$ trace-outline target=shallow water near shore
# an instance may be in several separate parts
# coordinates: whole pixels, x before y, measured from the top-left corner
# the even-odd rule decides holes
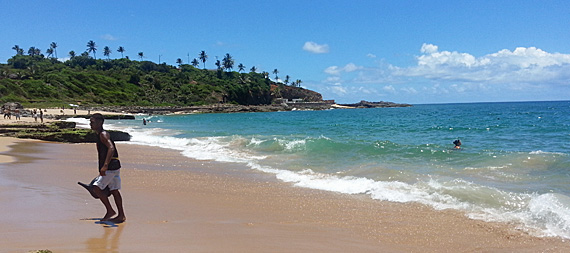
[[[191,158],[241,164],[251,169],[275,175],[278,179],[298,186],[350,194],[365,194],[374,199],[397,202],[417,202],[439,209],[455,209],[463,211],[471,218],[512,223],[534,235],[570,238],[570,137],[570,101],[550,102],[488,103],[432,105],[418,105],[406,108],[380,108],[372,109],[254,113],[176,115],[160,116],[137,116],[137,120],[106,121],[107,128],[127,131],[133,135],[132,143],[174,149]],[[452,142],[459,137],[463,143],[462,149],[454,150]],[[143,117],[150,122],[146,125],[141,124]]]

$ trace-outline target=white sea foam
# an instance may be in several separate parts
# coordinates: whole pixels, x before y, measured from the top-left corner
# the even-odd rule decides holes
[[[366,178],[349,176],[345,177],[340,177],[333,175],[316,173],[310,170],[295,172],[260,166],[255,163],[248,163],[253,168],[268,173],[275,174],[277,178],[283,181],[292,183],[296,186],[349,194],[366,194],[378,200],[404,203],[413,202],[425,204],[439,210],[450,209],[465,211],[468,217],[482,220],[520,224],[520,228],[525,230],[537,236],[559,236],[570,240],[570,198],[564,195],[550,194],[538,195],[534,194],[505,192],[494,188],[481,186],[461,180],[455,180],[444,183],[431,179],[426,182],[420,182],[413,184],[395,181],[376,181]]]
[[[81,128],[90,128],[90,123],[89,119],[81,118],[69,118],[64,121],[73,122],[77,123],[76,124],[76,127]]]
[[[306,140],[305,139],[299,140],[295,140],[289,141],[291,140],[284,140],[280,139],[278,140],[280,144],[280,145],[284,146],[286,150],[291,150],[304,149],[306,144]]]
[[[536,150],[538,151],[532,151],[528,154],[533,155],[560,155],[564,156],[565,155],[564,153],[552,152],[545,152],[541,150]]]

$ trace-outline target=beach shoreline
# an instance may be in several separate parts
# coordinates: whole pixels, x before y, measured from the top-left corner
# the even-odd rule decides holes
[[[0,211],[8,215],[0,218],[0,232],[3,248],[12,251],[47,249],[59,252],[89,252],[101,250],[137,251],[159,250],[166,252],[184,251],[281,252],[369,252],[388,251],[421,252],[490,251],[562,252],[570,250],[570,244],[558,238],[542,238],[534,237],[507,224],[485,222],[468,219],[462,212],[449,210],[438,211],[419,204],[406,204],[378,201],[359,195],[348,195],[296,187],[279,181],[268,175],[244,170],[236,165],[194,160],[183,156],[178,151],[117,142],[122,161],[123,195],[128,222],[112,227],[96,224],[96,218],[102,215],[104,210],[100,202],[92,198],[76,184],[77,180],[87,182],[96,175],[96,151],[93,144],[67,144],[25,140],[10,139],[1,143],[9,148],[0,153],[14,159],[0,165]]]

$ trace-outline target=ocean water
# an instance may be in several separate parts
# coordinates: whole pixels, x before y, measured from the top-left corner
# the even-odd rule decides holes
[[[136,120],[106,121],[107,128],[126,130],[133,136],[131,143],[174,149],[191,158],[241,164],[245,168],[271,174],[278,179],[297,186],[349,194],[363,194],[379,201],[414,202],[425,204],[437,209],[454,209],[462,211],[470,218],[488,221],[508,222],[537,236],[557,236],[570,239],[570,101],[528,102],[421,105],[405,108],[346,109],[320,111],[301,111],[258,113],[204,114],[155,116],[139,115]],[[454,150],[452,142],[457,138],[463,142],[462,149]],[[142,117],[150,121],[146,126],[142,124]]]

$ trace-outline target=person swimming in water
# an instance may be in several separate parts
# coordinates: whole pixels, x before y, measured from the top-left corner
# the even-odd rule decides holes
[[[459,149],[462,147],[460,147],[462,143],[461,142],[459,139],[456,140],[452,143],[456,146],[453,148],[457,149]]]

